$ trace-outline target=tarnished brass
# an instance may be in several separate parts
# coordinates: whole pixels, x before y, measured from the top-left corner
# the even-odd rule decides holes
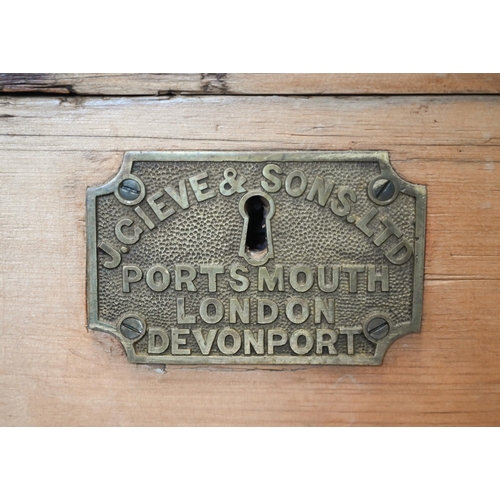
[[[173,364],[380,364],[389,345],[398,337],[421,329],[426,201],[426,188],[401,179],[391,166],[387,152],[271,152],[267,153],[213,152],[127,152],[118,175],[103,186],[87,189],[87,218],[88,327],[111,333],[122,342],[130,362]]]

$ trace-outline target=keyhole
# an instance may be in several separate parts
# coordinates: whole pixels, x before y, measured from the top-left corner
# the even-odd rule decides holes
[[[244,220],[239,255],[245,258],[250,265],[259,266],[265,264],[269,259],[274,257],[271,230],[271,218],[273,217],[275,209],[273,199],[266,193],[256,192],[247,193],[240,201],[239,210]]]
[[[254,253],[258,253],[267,251],[268,244],[267,240],[266,221],[267,215],[269,211],[269,202],[260,196],[253,196],[246,201],[244,208],[249,218],[245,245],[249,252]]]

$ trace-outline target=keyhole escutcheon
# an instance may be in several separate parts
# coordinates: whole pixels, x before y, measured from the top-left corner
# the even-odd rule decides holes
[[[271,229],[271,219],[274,215],[275,209],[274,201],[269,194],[258,191],[250,192],[241,198],[239,205],[239,209],[244,221],[243,226],[239,255],[245,258],[248,263],[254,266],[260,266],[266,263],[269,259],[274,257]]]

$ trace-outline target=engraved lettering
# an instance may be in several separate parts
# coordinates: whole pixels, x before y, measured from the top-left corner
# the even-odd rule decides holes
[[[350,355],[354,355],[354,336],[362,333],[362,330],[359,328],[345,328],[341,327],[340,330],[340,334],[346,335],[347,337],[347,354]]]
[[[314,282],[313,274],[309,266],[299,265],[292,268],[291,267],[289,279],[291,285],[293,289],[299,292],[304,292],[309,290],[312,286]],[[303,275],[304,279],[299,281],[299,275]]]
[[[400,241],[394,248],[389,251],[386,255],[389,261],[396,265],[401,265],[407,262],[411,257],[413,253],[413,250],[409,243],[405,240]],[[403,248],[405,252],[400,253]]]
[[[287,341],[287,333],[282,329],[272,329],[268,331],[268,354],[274,354],[274,348],[285,345]]]
[[[373,241],[375,245],[380,246],[392,235],[394,235],[398,238],[402,237],[402,232],[394,224],[388,217],[381,217],[380,221],[386,228],[381,234],[376,237]]]
[[[327,299],[315,298],[314,303],[314,322],[318,324],[321,323],[321,316],[323,315],[327,323],[333,324],[335,320],[335,303],[334,299]]]
[[[320,265],[322,266],[318,266],[318,286],[321,291],[326,292],[333,292],[338,289],[339,284],[340,270],[340,266],[331,266],[332,272],[332,278],[330,283],[326,284],[325,270],[325,266]]]
[[[177,193],[173,187],[169,186],[166,187],[165,190],[170,197],[184,210],[190,207],[186,186],[185,180],[179,180],[179,192]]]
[[[113,269],[117,267],[121,262],[121,254],[117,251],[105,240],[104,240],[97,246],[102,250],[108,254],[111,258],[111,260],[106,260],[103,264],[105,268],[109,269]]]
[[[337,342],[339,334],[333,330],[327,329],[317,329],[316,334],[316,354],[322,355],[325,347],[328,349],[328,354],[333,355],[337,355],[337,351],[334,345]]]
[[[340,217],[349,215],[351,211],[351,204],[350,202],[354,203],[357,201],[357,197],[354,191],[348,187],[344,187],[339,190],[338,195],[338,200],[333,197],[330,207],[334,214]]]
[[[264,291],[264,281],[266,286],[269,291],[273,291],[278,283],[278,291],[284,291],[284,274],[283,265],[276,265],[274,273],[272,277],[270,276],[269,272],[266,267],[260,267],[258,270],[258,291]]]
[[[267,164],[263,169],[263,176],[271,182],[271,183],[264,180],[261,181],[261,185],[263,189],[270,193],[274,193],[279,191],[282,187],[282,183],[280,178],[271,173],[274,172],[279,174],[283,173],[282,168],[275,164]]]
[[[286,191],[290,196],[295,197],[301,196],[304,192],[307,187],[307,178],[305,174],[300,170],[294,170],[289,173],[286,179],[285,183],[285,187]],[[293,186],[295,178],[300,180],[299,185],[294,187]]]
[[[123,292],[128,293],[130,292],[130,283],[135,283],[139,282],[142,278],[143,274],[142,270],[138,267],[134,265],[127,265],[123,267],[122,271],[123,279]]]
[[[308,303],[304,299],[298,298],[292,298],[287,302],[285,310],[287,318],[293,323],[300,324],[306,321],[309,316],[310,312]]]
[[[229,328],[224,328],[219,334],[217,338],[217,345],[219,349],[223,354],[228,355],[232,355],[236,353],[240,349],[242,341],[241,340],[241,336],[236,330]],[[232,346],[228,346],[227,341],[228,336],[232,338]]]
[[[248,269],[244,266],[240,264],[236,264],[230,267],[230,277],[237,281],[237,282],[229,280],[229,284],[234,291],[241,292],[246,291],[248,288],[250,283],[248,278],[239,274],[238,275],[238,271],[248,273]]]
[[[256,354],[263,355],[264,353],[264,330],[258,329],[257,340],[250,330],[244,330],[244,355],[251,355],[251,348],[253,348]]]
[[[238,315],[240,321],[245,324],[250,324],[250,299],[246,298],[241,300],[234,298],[230,298],[229,303],[229,323],[237,323],[236,315]]]
[[[142,219],[148,228],[148,229],[153,230],[156,226],[150,218],[139,205],[134,210],[137,215]]]
[[[174,266],[175,274],[175,290],[178,291],[182,290],[182,285],[185,284],[187,290],[192,291],[196,291],[196,287],[194,286],[193,281],[196,277],[197,273],[195,268],[188,264],[177,264]]]
[[[146,276],[146,282],[149,287],[154,291],[158,292],[162,292],[169,287],[171,279],[168,270],[163,266],[159,265],[155,265],[148,270]],[[156,276],[160,276],[159,280],[157,280]]]
[[[176,212],[173,208],[169,208],[165,211],[161,210],[167,206],[164,202],[157,203],[156,201],[165,194],[161,191],[158,191],[153,194],[147,198],[147,202],[153,211],[160,221],[164,221],[173,214]]]
[[[317,194],[318,200],[318,204],[321,206],[325,206],[332,192],[334,187],[334,183],[330,180],[327,179],[326,182],[321,176],[317,176],[314,181],[309,192],[306,197],[306,199],[312,202]]]
[[[192,189],[198,202],[201,202],[207,200],[216,196],[216,192],[212,189],[209,189],[207,182],[199,182],[208,178],[208,172],[203,172],[199,174],[191,177],[190,176],[189,181]]]
[[[220,265],[200,265],[200,274],[208,274],[208,288],[210,292],[217,292],[217,274],[224,274],[224,266]]]
[[[357,274],[365,271],[364,266],[347,265],[342,266],[342,271],[349,275],[349,293],[353,293],[357,292],[357,285],[358,281]]]
[[[200,349],[201,353],[204,355],[209,355],[215,339],[218,329],[210,329],[205,338],[200,330],[193,330],[192,333],[196,340]]]
[[[126,218],[122,218],[116,223],[115,230],[115,234],[119,241],[125,244],[135,244],[140,239],[140,235],[143,233],[143,229],[139,227],[134,227],[133,234],[134,235],[128,236],[123,233],[123,227],[130,227],[135,223],[130,219]]]
[[[201,302],[199,310],[200,315],[203,321],[210,324],[214,324],[220,322],[224,315],[224,307],[220,300],[213,298],[206,298]],[[209,313],[209,308],[213,312]]]
[[[367,288],[368,292],[376,292],[376,284],[378,281],[381,285],[381,289],[384,293],[389,291],[389,271],[388,266],[383,265],[381,269],[382,269],[381,274],[376,273],[375,265],[367,265]]]
[[[163,329],[156,327],[150,327],[148,333],[148,354],[160,354],[164,353],[167,349],[169,345],[170,341],[168,334]]]
[[[303,329],[299,329],[294,332],[291,336],[289,341],[292,351],[300,355],[304,355],[308,353],[312,348],[314,344],[314,340],[312,334],[307,330]],[[304,339],[303,345],[299,345],[300,340],[298,340],[302,338]]]
[[[185,312],[185,298],[181,297],[176,298],[177,308],[177,324],[195,324],[197,320],[195,315],[187,315]]]
[[[230,196],[236,192],[241,193],[247,192],[246,191],[242,184],[246,183],[246,179],[244,175],[239,175],[234,168],[227,168],[224,172],[224,180],[220,183],[219,188],[220,193],[225,196]]]
[[[267,324],[271,323],[277,319],[279,312],[278,306],[273,300],[269,299],[257,299],[257,324]],[[270,314],[265,314],[267,310]]]
[[[379,214],[379,210],[377,208],[373,208],[359,220],[357,221],[356,225],[366,236],[370,237],[374,234],[373,230],[367,227],[368,224]]]
[[[190,329],[181,329],[171,328],[172,345],[171,349],[172,355],[191,355],[191,349],[186,347],[180,347],[186,345],[188,339],[178,337],[181,335],[186,335],[190,333]]]

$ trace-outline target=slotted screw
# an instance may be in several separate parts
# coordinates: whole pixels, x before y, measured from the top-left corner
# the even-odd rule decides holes
[[[137,199],[141,192],[141,188],[138,182],[133,179],[124,179],[119,186],[119,190],[120,196],[124,199],[128,201],[132,201]]]
[[[382,202],[388,201],[394,196],[396,188],[393,182],[389,179],[382,178],[376,180],[371,187],[372,191],[372,196],[378,200]]]
[[[368,322],[367,329],[368,334],[374,339],[379,340],[383,339],[389,332],[390,328],[387,320],[382,317],[375,317]]]
[[[132,340],[140,336],[144,331],[144,325],[142,321],[138,318],[134,316],[129,316],[122,321],[120,325],[120,330],[123,335],[127,338]]]

